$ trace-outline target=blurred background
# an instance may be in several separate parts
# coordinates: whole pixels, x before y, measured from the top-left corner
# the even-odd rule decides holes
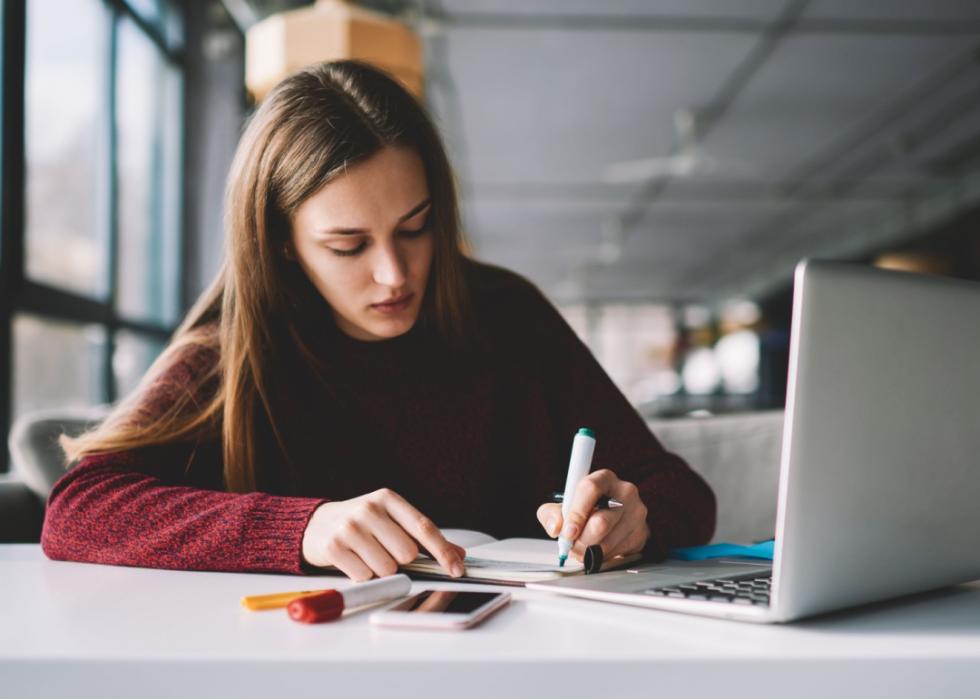
[[[4,0],[2,4],[2,191],[0,229],[0,438],[15,418],[35,409],[110,403],[133,389],[191,303],[218,271],[223,253],[221,210],[224,180],[243,122],[269,85],[306,61],[347,56],[369,60],[397,73],[426,102],[443,134],[460,183],[464,224],[474,256],[529,276],[553,300],[626,395],[646,417],[756,410],[784,404],[792,267],[803,256],[842,259],[973,279],[980,279],[980,1],[967,0],[407,0],[291,2],[287,0]]]

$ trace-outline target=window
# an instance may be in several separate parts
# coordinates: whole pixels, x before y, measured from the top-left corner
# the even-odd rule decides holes
[[[99,403],[104,395],[104,357],[106,346],[106,328],[100,325],[49,320],[32,314],[16,314],[13,321],[14,353],[13,389],[14,393],[14,415],[45,408],[77,407]]]
[[[123,18],[118,25],[118,60],[115,67],[118,98],[116,103],[118,198],[118,277],[117,310],[126,317],[166,324],[173,324],[178,317],[179,194],[181,87],[181,72],[168,63],[154,44],[131,20]]]
[[[0,279],[0,436],[5,442],[11,421],[31,410],[107,403],[131,391],[165,344],[181,315],[182,179],[184,69],[182,12],[172,0],[30,0],[3,3],[3,180]],[[6,450],[0,450],[0,471],[6,470]]]
[[[148,338],[135,333],[124,330],[116,332],[114,351],[112,361],[112,368],[117,394],[122,396],[131,393],[137,386],[152,362],[163,350],[166,344],[165,339],[155,338]]]
[[[25,124],[25,274],[28,279],[103,301],[108,295],[108,255],[109,123],[105,116],[107,89],[105,69],[110,28],[109,11],[97,0],[33,0],[27,4]]]

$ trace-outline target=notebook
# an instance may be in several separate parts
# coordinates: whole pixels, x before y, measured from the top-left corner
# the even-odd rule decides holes
[[[467,550],[464,564],[466,568],[465,576],[454,580],[517,585],[580,575],[585,572],[584,564],[569,557],[563,568],[557,565],[557,542],[551,539],[513,538],[498,540],[487,534],[470,530],[454,529],[442,529],[442,534],[447,540]],[[401,566],[402,571],[418,576],[451,579],[437,562],[427,555],[420,555],[414,562]],[[611,570],[639,559],[639,555],[625,557],[618,556],[603,562],[600,571]]]

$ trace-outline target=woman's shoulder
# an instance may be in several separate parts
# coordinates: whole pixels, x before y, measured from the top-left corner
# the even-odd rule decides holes
[[[474,302],[478,308],[492,308],[518,314],[542,311],[546,308],[553,308],[535,284],[520,274],[498,266],[472,260],[467,260],[467,275],[468,283]]]
[[[209,394],[214,391],[220,374],[221,355],[216,332],[212,333],[208,327],[194,330],[175,339],[150,368],[137,391],[143,403],[167,402],[189,391],[194,394]]]
[[[205,327],[188,333],[174,342],[166,351],[168,356],[163,368],[165,372],[180,374],[186,373],[192,376],[197,376],[203,373],[208,373],[216,369],[220,363],[221,354],[220,345],[218,341],[217,328]]]
[[[469,272],[470,284],[474,313],[481,332],[497,352],[511,346],[525,356],[534,348],[541,349],[554,346],[555,341],[563,342],[566,334],[566,325],[560,313],[535,284],[518,273],[497,266],[471,261]]]

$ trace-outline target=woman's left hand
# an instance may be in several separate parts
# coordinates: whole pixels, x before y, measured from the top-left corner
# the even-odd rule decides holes
[[[648,511],[640,498],[637,487],[632,483],[620,480],[612,470],[602,469],[583,478],[577,486],[567,520],[563,520],[560,503],[548,503],[541,505],[536,516],[549,536],[554,538],[561,534],[575,542],[570,554],[581,562],[588,546],[601,543],[604,560],[616,555],[637,553],[642,550],[650,534],[646,519]],[[601,496],[608,496],[622,503],[622,507],[597,510],[596,506]]]

